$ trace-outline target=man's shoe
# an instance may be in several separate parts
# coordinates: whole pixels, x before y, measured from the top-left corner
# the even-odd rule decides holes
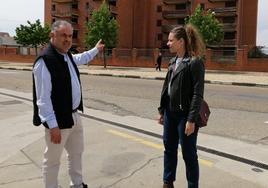
[[[69,187],[71,188],[88,188],[88,185],[83,183],[79,185],[73,185]]]
[[[163,188],[174,188],[174,187],[173,183],[164,183],[163,186]]]
[[[82,182],[83,188],[88,188],[88,185],[83,183]]]

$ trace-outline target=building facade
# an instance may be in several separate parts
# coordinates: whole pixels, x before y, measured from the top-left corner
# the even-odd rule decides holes
[[[210,46],[211,48],[222,49],[233,51],[234,49],[243,47],[245,45],[252,46],[256,46],[257,16],[258,0],[163,0],[163,42],[166,42],[167,38],[167,35],[171,28],[177,25],[183,25],[185,18],[193,13],[199,3],[204,10],[210,10],[214,12],[216,17],[223,25],[224,35],[224,39],[222,43],[214,46]]]
[[[184,24],[184,19],[193,13],[199,3],[204,10],[212,9],[219,21],[223,24],[224,30],[224,39],[222,43],[211,47],[217,49],[223,49],[232,51],[245,45],[252,46],[256,46],[257,12],[258,0],[106,0],[113,15],[119,24],[119,37],[118,48],[137,48],[141,49],[156,48],[166,48],[167,37],[169,32],[173,27]],[[103,0],[45,0],[45,23],[50,24],[59,19],[63,19],[71,22],[74,27],[74,35],[73,37],[74,47],[84,48],[84,36],[86,31],[85,24],[90,18],[93,10],[99,7]]]

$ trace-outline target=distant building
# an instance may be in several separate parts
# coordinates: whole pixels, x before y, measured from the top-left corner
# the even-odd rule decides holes
[[[9,33],[4,32],[0,32],[0,46],[19,46],[19,44],[17,44],[17,43],[12,36],[11,38],[9,34]]]
[[[7,32],[0,32],[0,36],[3,37],[10,37],[9,33]]]
[[[224,49],[232,51],[237,48],[245,45],[256,46],[257,12],[258,0],[106,0],[113,15],[117,20],[120,26],[119,33],[119,39],[118,48],[166,48],[167,37],[170,29],[176,26],[184,24],[184,19],[193,13],[199,3],[204,10],[211,9],[219,20],[224,26],[224,41],[220,44],[210,47],[217,49]],[[62,19],[70,21],[74,27],[74,35],[73,37],[74,47],[84,47],[85,23],[90,19],[93,10],[99,7],[103,0],[45,0],[45,23],[51,24],[58,19]]]

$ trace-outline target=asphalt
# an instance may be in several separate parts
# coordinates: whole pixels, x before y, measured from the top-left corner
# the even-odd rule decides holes
[[[85,180],[91,187],[134,188],[143,187],[148,188],[161,187],[162,159],[162,147],[161,140],[162,128],[155,121],[133,116],[120,116],[107,112],[90,109],[85,109],[83,116],[83,123],[86,136],[85,145],[84,164]],[[44,141],[44,134],[43,127],[35,127],[31,125],[32,112],[31,93],[17,92],[0,88],[0,124],[1,128],[0,137],[0,188],[31,188],[42,187],[41,162],[43,157]],[[199,133],[198,144],[201,167],[201,182],[200,187],[213,188],[237,187],[250,188],[268,188],[268,147],[264,145],[247,143],[237,140]],[[268,87],[268,73],[206,71],[206,83],[262,87]],[[141,79],[163,79],[166,71],[157,72],[153,69],[145,68],[109,67],[105,69],[99,66],[81,66],[79,71],[83,74],[134,78]],[[31,64],[8,62],[0,62],[0,69],[22,70],[31,71]],[[62,188],[68,187],[67,165],[63,162],[59,176],[59,181]],[[185,188],[185,176],[180,172],[175,187],[181,186]],[[149,147],[141,147],[141,144]]]
[[[215,84],[234,85],[241,86],[262,87],[268,87],[268,72],[248,72],[228,71],[206,70],[205,78],[205,82],[211,84]],[[123,67],[107,66],[106,69],[101,66],[85,65],[79,66],[81,74],[93,75],[108,76],[123,77],[141,79],[153,79],[164,80],[166,73],[166,69],[162,69],[161,73],[153,68],[128,67]],[[32,63],[10,62],[4,61],[0,61],[0,69],[23,70],[28,71],[32,71]]]

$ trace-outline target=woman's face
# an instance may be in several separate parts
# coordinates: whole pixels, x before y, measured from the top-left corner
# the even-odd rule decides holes
[[[167,45],[168,46],[171,53],[179,53],[183,52],[184,48],[184,42],[182,38],[178,39],[176,38],[174,33],[169,33]]]

